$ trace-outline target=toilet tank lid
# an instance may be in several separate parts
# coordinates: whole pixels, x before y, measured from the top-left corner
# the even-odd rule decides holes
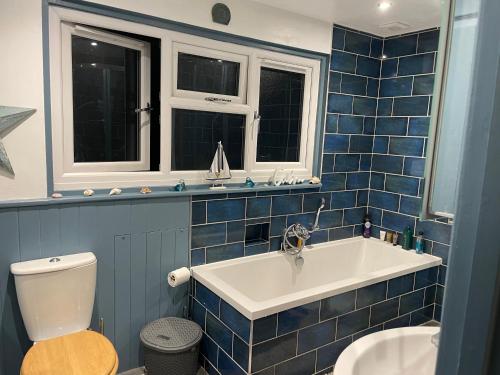
[[[11,264],[10,267],[12,274],[17,275],[28,275],[52,272],[74,268],[90,264],[96,262],[96,256],[91,252],[90,252],[58,256],[15,263]]]

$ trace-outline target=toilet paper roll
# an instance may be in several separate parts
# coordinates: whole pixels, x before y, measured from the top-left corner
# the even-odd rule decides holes
[[[184,283],[188,282],[191,276],[190,270],[186,267],[184,267],[171,271],[168,275],[168,282],[170,286],[175,287]]]

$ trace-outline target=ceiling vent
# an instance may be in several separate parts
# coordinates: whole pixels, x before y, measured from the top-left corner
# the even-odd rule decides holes
[[[402,22],[392,22],[378,26],[382,29],[387,30],[393,33],[401,33],[410,28],[410,25]]]

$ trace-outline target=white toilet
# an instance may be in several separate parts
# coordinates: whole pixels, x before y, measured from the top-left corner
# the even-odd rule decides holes
[[[97,260],[92,252],[83,253],[35,260],[11,264],[10,269],[15,278],[17,296],[24,323],[29,337],[34,343],[24,358],[21,369],[21,375],[68,375],[72,374],[113,375],[117,373],[118,361],[116,352],[110,341],[102,335],[93,331],[87,330],[90,324],[95,295]]]

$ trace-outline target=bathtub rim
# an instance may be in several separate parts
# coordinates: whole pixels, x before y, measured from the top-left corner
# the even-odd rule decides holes
[[[191,267],[192,277],[228,303],[249,320],[256,320],[273,314],[357,289],[419,271],[441,265],[443,259],[426,253],[418,255],[427,262],[410,266],[404,265],[398,265],[368,274],[364,278],[355,277],[322,285],[271,299],[263,301],[255,301],[245,295],[220,278],[209,272],[215,269],[241,263],[249,263],[263,259],[280,256],[289,256],[277,251],[248,256]],[[346,239],[326,242],[306,246],[303,252],[317,251],[329,246],[368,241],[374,241],[396,251],[409,251],[415,254],[415,250],[404,250],[399,246],[394,246],[386,244],[375,238],[365,238],[360,236]]]

